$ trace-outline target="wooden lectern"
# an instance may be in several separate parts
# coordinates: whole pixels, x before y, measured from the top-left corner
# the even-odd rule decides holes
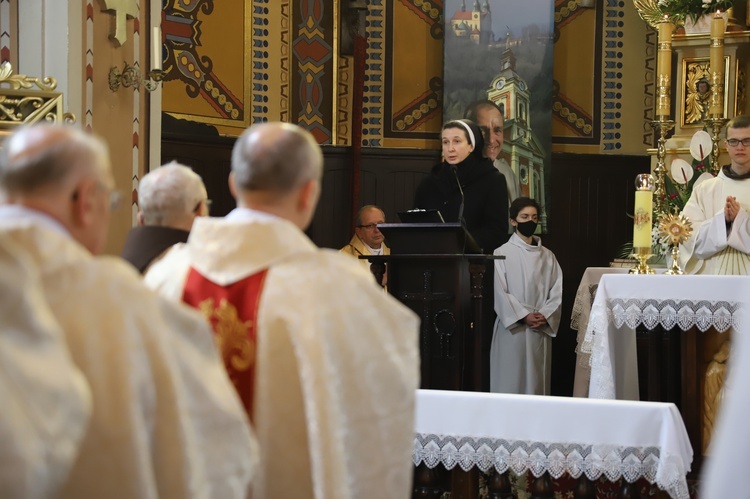
[[[421,368],[421,387],[427,389],[478,391],[489,391],[489,351],[492,332],[492,260],[500,257],[481,254],[476,243],[461,223],[378,224],[391,249],[391,254],[386,256],[363,256],[371,262],[372,271],[381,282],[387,264],[389,293],[421,317],[420,344]]]

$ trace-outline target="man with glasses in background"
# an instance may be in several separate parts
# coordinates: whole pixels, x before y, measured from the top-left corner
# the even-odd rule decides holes
[[[186,243],[195,218],[199,216],[208,216],[210,202],[207,198],[207,192],[201,177],[188,167],[173,161],[150,172],[141,179],[139,187],[139,201],[138,226],[130,230],[121,255],[126,260],[132,264],[140,273],[145,274],[150,266],[164,256],[177,243]]]
[[[682,213],[692,222],[693,235],[681,248],[680,254],[682,267],[690,274],[737,275],[750,275],[750,219],[747,211],[750,207],[750,116],[737,116],[727,124],[725,145],[731,160],[730,164],[724,166],[716,177],[696,185]]]
[[[355,233],[349,243],[339,251],[358,258],[361,255],[390,255],[390,250],[384,242],[384,236],[376,225],[385,223],[385,216],[383,211],[378,207],[374,205],[366,205],[359,210],[356,220]],[[369,270],[370,266],[370,262],[364,258],[359,261]],[[387,273],[383,279],[383,287],[387,282]]]

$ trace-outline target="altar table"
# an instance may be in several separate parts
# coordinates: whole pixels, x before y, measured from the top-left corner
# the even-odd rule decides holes
[[[638,400],[637,361],[635,357],[635,328],[642,324],[649,330],[661,325],[665,329],[679,328],[684,331],[696,326],[701,332],[714,328],[721,333],[732,327],[737,329],[742,322],[744,306],[749,298],[750,276],[701,276],[627,275],[606,274],[601,276],[583,340],[578,349],[585,355],[590,355],[591,376],[589,386],[589,397],[593,398]]]
[[[584,273],[576,293],[571,318],[571,329],[577,331],[576,362],[574,380],[573,397],[588,397],[588,392],[591,372],[590,363],[590,354],[580,351],[588,324],[591,310],[600,280],[603,274],[627,274],[630,269],[615,267],[588,267]],[[632,376],[623,372],[617,379],[633,380]],[[617,365],[624,369],[632,369],[632,364],[621,363]],[[619,351],[630,351],[631,345],[620,345]],[[637,384],[635,390],[637,394],[638,388]],[[637,374],[634,381],[637,383]]]
[[[416,466],[423,463],[432,469],[442,463],[448,470],[458,465],[466,471],[475,466],[484,471],[494,468],[501,473],[511,470],[518,474],[530,471],[538,477],[547,472],[555,478],[567,473],[576,478],[584,474],[592,481],[604,475],[612,482],[622,477],[629,482],[644,478],[668,492],[672,498],[689,498],[686,480],[693,458],[693,452],[681,417],[675,405],[670,403],[583,399],[577,398],[450,391],[418,390],[413,459]]]

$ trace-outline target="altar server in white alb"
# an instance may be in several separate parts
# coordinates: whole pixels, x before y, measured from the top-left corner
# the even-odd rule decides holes
[[[731,160],[730,164],[724,166],[716,177],[696,185],[683,211],[684,215],[692,222],[693,234],[680,249],[681,264],[688,274],[729,275],[750,275],[750,217],[747,212],[750,208],[750,116],[737,116],[727,124],[725,146]]]
[[[86,380],[70,358],[62,333],[43,297],[40,277],[18,246],[0,232],[0,347],[0,498],[38,499],[57,497],[72,467],[91,415],[91,396]]]
[[[105,144],[73,126],[41,125],[21,129],[6,140],[0,153],[0,234],[22,249],[41,278],[44,300],[60,329],[73,362],[85,377],[91,393],[92,412],[79,447],[69,450],[78,455],[59,493],[48,497],[125,499],[204,498],[245,498],[257,459],[257,443],[252,439],[249,425],[213,343],[210,327],[197,312],[162,298],[145,287],[135,269],[117,257],[94,257],[104,249],[115,185]],[[63,415],[69,400],[48,413],[50,419]],[[52,369],[40,356],[37,369]],[[79,430],[71,423],[71,435]]]
[[[148,274],[145,281],[173,299],[183,301],[201,310],[212,323],[226,366],[257,433],[261,449],[261,465],[253,486],[253,499],[298,498],[332,499],[403,498],[411,495],[413,427],[419,368],[417,316],[378,287],[371,275],[356,259],[316,247],[303,232],[312,219],[319,196],[323,162],[322,151],[311,134],[298,126],[281,123],[267,123],[250,126],[237,141],[233,149],[230,182],[238,207],[223,218],[197,218],[186,245],[174,247]]]
[[[536,201],[527,197],[519,197],[512,202],[509,211],[511,225],[516,229],[508,242],[495,250],[494,255],[504,255],[505,259],[495,261],[494,289],[496,318],[490,354],[490,367],[491,373],[490,388],[492,392],[543,395],[550,395],[551,369],[551,338],[557,334],[560,320],[562,299],[562,271],[553,253],[542,246],[540,237],[534,235],[538,222],[539,206]]]

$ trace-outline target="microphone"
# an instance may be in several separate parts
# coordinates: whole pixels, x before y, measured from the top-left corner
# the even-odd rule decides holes
[[[458,213],[458,220],[463,226],[464,222],[463,219],[463,215],[465,200],[464,192],[462,188],[461,183],[458,177],[456,165],[449,165],[452,171],[456,180],[459,191],[460,192],[461,200]]]

